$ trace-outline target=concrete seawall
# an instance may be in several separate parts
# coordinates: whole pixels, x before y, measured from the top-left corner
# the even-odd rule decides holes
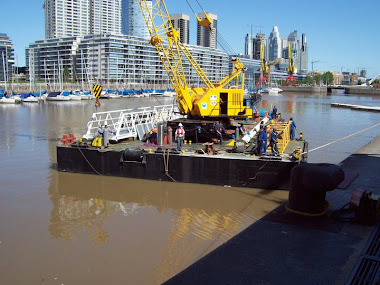
[[[327,93],[327,87],[323,86],[282,86],[279,88],[283,89],[284,92],[294,92],[311,93]]]
[[[359,188],[376,195],[380,195],[380,176],[376,170],[380,162],[380,135],[378,137],[340,163],[341,168],[345,171],[346,176],[355,177],[345,189],[337,189],[327,193],[327,200],[331,203],[328,215],[320,217],[306,217],[290,213],[285,210],[286,202],[236,236],[165,283],[166,284],[346,284],[364,284],[359,280],[377,278],[379,272],[358,272],[359,264],[371,262],[378,265],[378,258],[370,256],[364,249],[380,229],[378,225],[365,225],[334,218],[332,215],[349,202],[354,189]],[[378,280],[369,281],[365,284],[378,284]]]
[[[345,90],[345,94],[366,95],[380,95],[380,88],[362,87],[347,87],[343,90]]]

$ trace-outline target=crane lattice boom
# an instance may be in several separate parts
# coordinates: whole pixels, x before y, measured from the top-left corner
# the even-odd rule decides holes
[[[147,3],[147,0],[138,0],[151,36],[150,42],[156,49],[177,95],[180,112],[183,114],[202,117],[235,116],[252,116],[252,110],[244,106],[243,102],[244,82],[244,74],[246,69],[242,63],[235,58],[232,62],[235,67],[233,71],[219,82],[212,83],[196,61],[188,49],[180,40],[179,30],[174,29],[164,1],[162,0],[153,0],[151,8]],[[186,79],[183,61],[184,58],[188,60],[191,66],[197,73],[204,85],[202,88],[189,88]],[[211,21],[205,12],[205,19],[197,19],[202,21],[201,25],[210,25]],[[234,79],[235,83],[234,89],[225,88]],[[241,74],[241,81],[238,80]]]

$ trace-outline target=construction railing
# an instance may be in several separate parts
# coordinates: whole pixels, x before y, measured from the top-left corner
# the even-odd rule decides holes
[[[269,146],[270,138],[270,132],[271,134],[273,128],[276,128],[278,133],[277,138],[278,143],[277,144],[280,153],[284,152],[290,140],[290,128],[291,122],[284,122],[270,121],[272,122],[268,125],[267,130],[269,131],[268,140],[268,144]]]
[[[83,138],[90,140],[96,136],[99,126],[106,125],[112,130],[113,134],[111,134],[109,139],[112,141],[117,141],[133,137],[139,137],[141,140],[145,133],[150,131],[157,126],[158,123],[173,120],[179,117],[178,108],[171,105],[162,105],[151,107],[139,108],[135,110],[130,109],[102,112],[93,113],[91,119],[87,124],[87,131]]]

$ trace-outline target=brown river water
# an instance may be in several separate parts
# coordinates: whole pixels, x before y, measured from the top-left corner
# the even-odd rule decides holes
[[[50,102],[42,104],[0,105],[0,284],[159,284],[184,269],[246,228],[286,200],[288,195],[287,191],[270,191],[257,189],[163,182],[56,172],[56,145],[63,134],[74,133],[78,138],[86,133],[86,124],[95,110],[94,101]],[[319,146],[380,122],[380,114],[331,108],[330,103],[335,102],[379,106],[380,98],[365,96],[286,94],[277,96],[265,95],[258,108],[270,108],[276,105],[282,116],[287,119],[292,116],[312,149]],[[380,134],[380,128],[376,127],[360,135],[309,154],[309,162],[321,162],[338,163]],[[114,110],[173,103],[171,99],[158,99],[150,98],[128,99],[101,100],[102,106],[98,111]]]

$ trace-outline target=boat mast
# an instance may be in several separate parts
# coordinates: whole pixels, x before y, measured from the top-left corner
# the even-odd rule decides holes
[[[4,52],[2,52],[3,65],[4,79],[5,88],[5,92],[7,92],[7,84],[6,80],[7,82],[6,72],[5,65],[5,61]]]

